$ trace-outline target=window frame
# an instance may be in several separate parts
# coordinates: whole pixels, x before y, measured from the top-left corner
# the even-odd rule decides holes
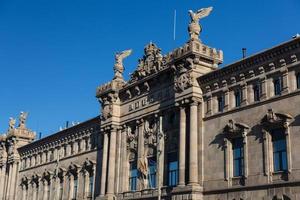
[[[252,90],[253,88],[253,101],[255,102],[259,102],[261,99],[261,84],[257,83],[255,85],[254,83]]]
[[[286,139],[285,130],[281,128],[277,129],[273,129],[271,132],[272,142],[273,160],[273,172],[285,172],[288,170],[287,165],[288,167],[287,158],[287,148]],[[280,144],[276,142],[283,141],[284,143],[284,149],[282,150],[275,150],[278,149],[274,146],[277,144],[277,145]],[[276,165],[277,161],[279,165],[279,169],[277,169]],[[279,155],[279,160],[277,160],[277,156],[274,155]],[[285,156],[285,161],[283,160],[283,156]],[[280,132],[280,133],[277,132],[281,131]],[[276,131],[277,133],[274,132]],[[285,168],[284,166],[285,164]],[[278,135],[279,134],[281,135]]]
[[[178,185],[179,177],[179,165],[178,152],[171,152],[167,154],[167,184],[169,187],[173,187]],[[176,163],[176,169],[170,169],[170,164],[172,163]],[[173,179],[175,176],[175,180],[173,183]]]
[[[300,72],[297,72],[296,75],[296,89],[300,89]]]
[[[273,79],[274,97],[275,96],[280,96],[282,93],[283,88],[282,85],[282,77],[277,77]]]
[[[229,186],[240,184],[238,185],[244,185],[245,183],[245,179],[247,178],[248,174],[248,154],[247,139],[247,135],[249,128],[250,127],[245,124],[236,122],[234,120],[230,119],[228,124],[225,126],[224,131],[224,165],[225,163],[224,169],[224,173],[225,179],[228,183]],[[234,173],[234,159],[233,150],[234,140],[240,140],[242,144],[243,156],[243,162],[242,166],[243,174],[240,176],[235,176]]]
[[[137,180],[138,176],[137,161],[135,160],[133,160],[129,162],[129,175],[128,177],[129,183],[128,187],[129,185],[129,190],[132,191],[136,191],[137,189]],[[136,171],[136,176],[132,176],[132,166],[136,166],[135,167],[134,171]],[[135,184],[133,188],[132,182],[136,183]]]
[[[219,113],[224,112],[225,106],[225,99],[224,95],[221,95],[217,97],[218,107],[218,111]]]
[[[263,145],[264,171],[264,175],[267,176],[269,181],[273,181],[273,176],[277,176],[277,179],[288,180],[288,177],[292,170],[291,144],[290,133],[290,127],[289,129],[290,122],[293,117],[287,114],[281,113],[276,113],[270,108],[267,113],[261,122],[262,128]],[[273,144],[272,137],[273,139],[272,132],[277,129],[281,129],[286,141],[286,158],[287,170],[283,171],[275,171],[274,165]]]
[[[233,138],[231,142],[232,144],[232,149],[233,167],[233,177],[243,177],[245,173],[244,174],[245,169],[244,164],[245,157],[244,152],[244,142],[242,137],[237,137],[239,138]],[[236,170],[235,165],[236,167],[236,162],[238,162],[238,168],[239,166],[238,172],[239,170],[238,174],[235,174]],[[235,150],[238,150],[239,149],[240,153],[239,151],[240,156],[235,156]],[[236,145],[237,144],[237,140],[240,144]]]
[[[241,107],[243,98],[243,93],[241,89],[237,89],[237,91],[236,89],[234,93],[235,101],[235,107]]]

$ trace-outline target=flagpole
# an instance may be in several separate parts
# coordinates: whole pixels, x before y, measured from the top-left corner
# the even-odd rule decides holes
[[[157,137],[158,137],[157,152],[157,176],[158,184],[157,182],[158,190],[158,200],[161,200],[161,195],[162,197],[161,191],[162,183],[161,179],[163,178],[163,161],[164,163],[163,158],[164,138],[164,134],[162,130],[162,116],[159,116],[159,127]]]
[[[173,30],[173,36],[174,42],[176,39],[176,16],[177,18],[176,14],[177,16],[176,10],[175,8],[174,13],[174,17]]]

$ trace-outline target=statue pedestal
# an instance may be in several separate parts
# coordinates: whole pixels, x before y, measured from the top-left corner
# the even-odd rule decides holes
[[[173,189],[172,194],[172,200],[180,200],[184,199],[191,200],[203,200],[203,188],[199,185],[188,185],[184,186],[177,186],[177,187]]]

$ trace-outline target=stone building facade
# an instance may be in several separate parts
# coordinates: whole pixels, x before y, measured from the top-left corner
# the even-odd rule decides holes
[[[199,38],[201,30],[199,19],[208,15],[213,8],[200,9],[197,13],[190,12],[191,18],[189,29],[190,39],[186,44],[165,55],[161,54],[161,49],[152,43],[147,45],[137,67],[127,82],[123,77],[124,69],[123,60],[131,54],[131,49],[117,54],[114,69],[115,75],[111,82],[102,85],[97,88],[96,96],[101,105],[101,115],[95,118],[40,140],[33,142],[34,133],[22,125],[14,129],[14,122],[6,135],[1,138],[0,184],[5,186],[0,192],[0,199],[40,200],[53,199],[86,199],[131,200],[135,199],[194,200],[300,200],[300,160],[298,153],[300,146],[300,37],[296,37],[289,41],[221,68],[219,66],[223,61],[223,52],[205,45]]]

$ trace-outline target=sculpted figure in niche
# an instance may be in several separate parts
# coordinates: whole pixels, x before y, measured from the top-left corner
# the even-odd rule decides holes
[[[140,177],[139,186],[140,189],[147,189],[148,187],[148,178],[147,180],[148,172],[148,161],[146,156],[144,155],[143,157],[138,160],[138,166],[137,166],[140,173]]]

